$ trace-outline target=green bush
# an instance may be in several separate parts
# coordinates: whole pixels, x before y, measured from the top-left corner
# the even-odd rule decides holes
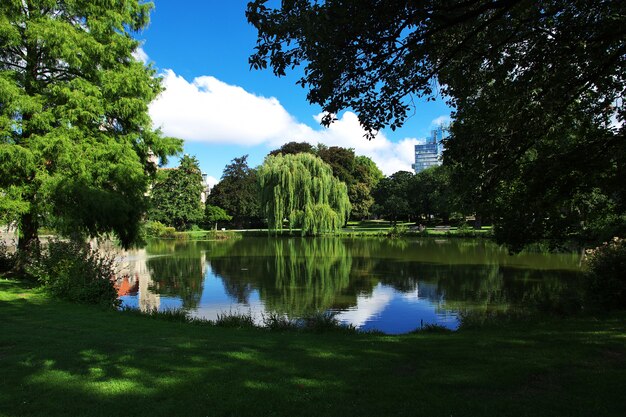
[[[0,272],[6,272],[12,270],[15,265],[16,260],[16,256],[15,252],[10,250],[7,245],[5,241],[0,240]]]
[[[350,333],[359,331],[352,325],[344,325],[337,318],[337,312],[316,312],[298,320],[301,328],[305,331],[314,332],[344,331]]]
[[[174,227],[167,226],[160,222],[156,221],[148,221],[145,226],[146,233],[149,237],[158,238],[176,238],[177,233]]]
[[[217,315],[217,319],[214,321],[215,325],[219,327],[236,328],[252,328],[256,327],[254,320],[252,316],[251,312],[247,313],[229,311],[228,313],[224,312]]]
[[[262,315],[263,326],[269,330],[278,331],[296,330],[299,329],[297,320],[291,319],[285,315],[274,312],[269,312]]]
[[[394,238],[404,236],[406,235],[408,231],[408,227],[404,225],[395,225],[387,234],[388,237]]]
[[[588,294],[590,299],[605,308],[610,309],[626,309],[626,240],[615,237],[612,241],[604,243],[602,246],[592,249],[586,251],[586,258],[588,269],[586,276]]]
[[[120,303],[112,279],[115,273],[113,259],[102,255],[98,252],[90,249],[84,242],[64,242],[55,240],[49,242],[47,247],[29,267],[29,274],[34,275],[47,291],[59,298],[74,302],[89,304],[96,304],[108,307],[118,307]]]

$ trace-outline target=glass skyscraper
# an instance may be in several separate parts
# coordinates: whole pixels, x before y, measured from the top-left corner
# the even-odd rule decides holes
[[[441,157],[443,150],[443,146],[441,142],[447,135],[446,130],[442,125],[431,132],[431,137],[427,139],[425,144],[419,145],[415,145],[415,162],[412,166],[416,174],[430,167],[441,165]]]

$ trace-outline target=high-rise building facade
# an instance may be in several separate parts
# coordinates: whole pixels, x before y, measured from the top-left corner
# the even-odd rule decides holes
[[[447,135],[446,129],[442,126],[440,126],[431,132],[431,137],[427,138],[426,143],[419,145],[415,145],[415,162],[412,166],[416,174],[430,167],[441,165],[441,157],[443,150],[443,146],[441,142]]]

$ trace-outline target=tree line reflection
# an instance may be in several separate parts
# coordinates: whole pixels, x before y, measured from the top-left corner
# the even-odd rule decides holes
[[[210,242],[159,241],[148,244],[146,264],[151,280],[150,291],[160,295],[179,298],[184,308],[192,309],[199,306],[203,293],[205,279],[211,274],[221,280],[225,292],[236,303],[247,304],[255,291],[267,309],[294,317],[331,309],[340,310],[356,306],[358,297],[370,296],[377,285],[382,284],[403,293],[418,293],[420,298],[429,300],[448,310],[475,309],[507,309],[514,306],[537,304],[557,304],[561,299],[570,297],[578,291],[578,260],[575,255],[525,254],[511,257],[501,248],[486,241],[438,240],[426,239],[414,241],[381,239],[299,238],[271,238],[267,237]]]

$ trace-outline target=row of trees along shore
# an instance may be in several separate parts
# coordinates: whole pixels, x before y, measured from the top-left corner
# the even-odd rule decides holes
[[[308,100],[324,110],[323,124],[329,125],[342,109],[353,108],[371,140],[381,128],[398,129],[414,110],[413,97],[445,98],[454,110],[442,171],[427,180],[437,182],[448,176],[460,212],[474,212],[493,221],[496,239],[515,249],[536,241],[601,241],[626,232],[626,159],[624,85],[626,70],[623,1],[555,0],[548,2],[489,1],[375,2],[357,2],[342,0],[283,2],[274,9],[264,0],[253,0],[247,6],[246,17],[258,32],[258,41],[249,63],[255,69],[269,68],[279,77],[295,66],[305,66],[299,84],[308,90]],[[146,109],[163,88],[153,68],[132,57],[140,45],[133,35],[147,26],[152,4],[134,0],[108,2],[13,0],[0,2],[0,221],[19,226],[18,252],[25,253],[38,244],[38,228],[49,225],[64,235],[89,236],[113,233],[125,247],[135,242],[149,206],[148,190],[158,173],[150,159],[164,159],[181,151],[181,140],[166,137],[153,127]],[[423,203],[421,214],[442,209],[437,201],[402,201],[400,190],[409,189],[411,173],[396,173],[384,181],[369,160],[356,158],[351,150],[299,144],[304,153],[313,153],[332,168],[333,177],[345,184],[353,216],[364,217],[377,211],[397,220]],[[230,165],[208,202],[231,214],[235,223],[242,226],[266,215],[268,200],[246,199],[245,193],[253,193],[261,172],[247,167],[244,157]],[[346,204],[329,205],[338,219],[345,218]],[[306,218],[293,211],[311,206],[290,206],[285,215]],[[172,223],[185,228],[188,222],[177,219]],[[285,159],[291,152],[286,148],[278,151]],[[443,191],[438,197],[445,201],[451,195]],[[431,193],[416,194],[416,200]],[[158,180],[153,192],[160,193]]]
[[[269,153],[262,165],[256,168],[249,168],[246,155],[235,159],[225,167],[221,180],[208,195],[204,212],[199,198],[203,190],[201,174],[196,157],[183,156],[179,168],[162,170],[152,190],[152,204],[148,218],[183,230],[195,225],[209,223],[216,227],[217,222],[222,222],[233,228],[252,228],[267,227],[272,230],[283,230],[285,218],[289,227],[301,229],[304,234],[315,234],[335,231],[344,226],[348,220],[363,220],[371,218],[383,218],[395,224],[398,221],[413,221],[423,223],[461,223],[465,220],[460,199],[452,189],[448,167],[442,166],[434,167],[417,174],[402,170],[386,178],[370,158],[355,155],[353,150],[339,147],[313,146],[305,142],[290,142]]]

